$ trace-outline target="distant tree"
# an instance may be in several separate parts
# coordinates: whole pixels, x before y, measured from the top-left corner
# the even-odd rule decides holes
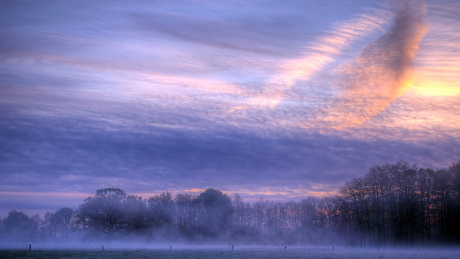
[[[445,243],[455,243],[460,242],[460,199],[460,162],[454,164],[447,169],[437,170],[433,175],[434,195],[433,202],[434,200],[436,224],[434,228],[436,232],[437,238],[441,240]]]
[[[222,236],[230,230],[233,225],[233,215],[234,211],[231,200],[228,196],[224,194],[220,191],[215,189],[209,188],[202,193],[195,199],[195,203],[199,206],[201,218],[200,219],[199,225],[201,232],[204,236],[213,237],[217,237]]]
[[[174,199],[176,207],[175,217],[176,225],[179,234],[187,238],[192,238],[195,233],[196,224],[197,216],[196,204],[194,203],[195,197],[191,195],[187,194],[177,194]]]
[[[61,208],[53,213],[48,211],[45,215],[45,224],[47,228],[48,237],[54,240],[60,240],[63,238],[65,239],[69,237],[71,233],[74,229],[73,223],[73,219],[74,211],[69,208]]]
[[[232,204],[234,209],[234,220],[233,218],[234,226],[234,235],[239,236],[244,235],[246,230],[248,226],[247,213],[248,213],[245,208],[245,204],[240,194],[235,194],[232,200]]]
[[[130,223],[126,211],[126,202],[127,198],[126,194],[123,190],[116,188],[97,189],[96,196],[87,198],[82,205],[81,204],[77,215],[79,222],[82,226],[93,233],[91,234],[103,235],[109,238],[115,237],[116,235],[125,234],[130,231]]]
[[[392,183],[394,190],[394,202],[391,212],[393,231],[394,238],[397,244],[404,245],[414,245],[416,229],[417,197],[415,188],[416,186],[416,181],[417,167],[408,165],[406,162],[399,162],[394,164],[391,173]]]
[[[161,229],[165,233],[170,237],[173,225],[174,214],[175,210],[175,205],[174,201],[170,192],[165,192],[154,196],[148,199],[148,208],[149,216],[151,224],[151,227],[153,231]]]
[[[416,187],[418,194],[418,225],[417,227],[419,231],[419,243],[423,245],[431,245],[432,240],[432,236],[433,227],[435,223],[433,219],[435,218],[434,193],[433,176],[436,172],[432,169],[428,169],[420,168],[417,173],[417,187]]]
[[[0,216],[0,240],[2,237],[3,232],[4,234],[4,223],[2,219],[1,218]]]
[[[127,225],[126,232],[132,233],[138,235],[144,235],[148,234],[150,222],[149,215],[146,204],[145,200],[138,196],[133,196],[131,195],[126,197],[126,200],[124,206],[126,217]]]
[[[401,161],[396,163],[375,166],[371,168],[369,173],[364,176],[345,183],[341,190],[341,195],[336,197],[336,214],[333,218],[335,227],[339,233],[348,228],[351,238],[356,232],[359,237],[358,242],[362,245],[384,245],[388,243],[399,245],[420,245],[436,243],[449,244],[457,244],[460,240],[460,178],[460,164],[456,163],[446,169],[437,170],[420,168],[414,165],[410,166],[407,162]]]
[[[292,201],[288,201],[285,205],[287,217],[287,219],[285,227],[292,230],[296,230],[300,225],[300,216],[301,216],[299,203]]]
[[[394,209],[390,210],[390,208],[394,208],[395,196],[395,188],[392,176],[394,177],[396,168],[395,165],[390,164],[378,165],[371,168],[368,174],[363,177],[368,190],[368,197],[371,210],[369,220],[369,227],[373,232],[370,237],[373,244],[381,246],[384,246],[391,232],[392,219],[389,215],[390,211],[395,211]]]
[[[317,233],[318,217],[317,213],[318,205],[318,200],[312,197],[309,198],[305,199],[304,199],[300,202],[301,218],[300,217],[301,231],[306,235],[308,243],[309,242],[314,242],[315,236],[316,231]]]
[[[7,217],[3,221],[3,230],[2,234],[5,239],[12,242],[21,241],[29,242],[34,241],[38,233],[39,226],[37,220],[38,222],[38,216],[33,219],[30,218],[22,212],[20,212],[13,210],[9,212]]]
[[[450,222],[451,225],[448,227],[450,231],[448,233],[449,237],[452,239],[453,243],[460,244],[460,160],[459,162],[452,164],[448,169],[451,175],[452,179],[452,219]]]
[[[266,217],[266,213],[265,213],[267,205],[267,201],[262,198],[253,204],[252,209],[254,223],[253,223],[256,228],[262,231],[266,231],[266,224],[267,220]]]
[[[266,220],[266,228],[272,235],[270,236],[280,236],[281,225],[279,224],[281,223],[280,218],[281,214],[280,209],[280,204],[279,202],[271,201],[266,201],[265,206],[265,210],[264,212]]]
[[[188,194],[178,194],[173,198],[171,192],[164,192],[145,200],[137,196],[128,196],[123,190],[116,188],[97,189],[95,196],[85,199],[76,212],[69,208],[46,213],[44,222],[37,214],[31,217],[15,210],[10,211],[7,217],[0,221],[0,237],[7,241],[17,242],[32,241],[37,238],[57,240],[66,239],[79,232],[113,238],[131,234],[141,234],[150,240],[157,237],[164,241],[186,239],[192,241],[212,240],[262,244],[339,243],[368,246],[405,245],[460,244],[460,161],[445,169],[436,170],[421,168],[403,161],[396,163],[372,166],[368,173],[345,183],[337,196],[322,198],[307,198],[297,202],[293,201],[283,202],[260,199],[254,203],[245,203],[238,193],[231,199],[220,191],[215,189],[208,189],[196,197]]]
[[[369,244],[369,235],[371,230],[369,218],[370,218],[370,201],[368,198],[368,189],[365,182],[363,178],[355,178],[345,184],[341,189],[342,198],[348,204],[342,208],[349,210],[343,216],[349,220],[351,220],[352,225],[350,226],[352,230],[356,230],[359,235],[359,244],[364,246]]]

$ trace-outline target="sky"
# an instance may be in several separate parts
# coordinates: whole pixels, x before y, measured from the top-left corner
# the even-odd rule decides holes
[[[371,166],[402,161],[422,167],[445,168],[460,160],[460,11],[460,1],[438,0],[383,1],[379,0],[294,0],[214,1],[210,0],[108,1],[40,1],[2,0],[0,4],[0,217],[5,217],[10,210],[42,214],[64,207],[75,208],[98,189],[112,187],[146,198],[164,191],[196,195],[208,188],[216,188],[231,196],[238,192],[246,202],[263,198],[271,200],[299,200],[306,197],[335,195],[346,181],[365,175]]]

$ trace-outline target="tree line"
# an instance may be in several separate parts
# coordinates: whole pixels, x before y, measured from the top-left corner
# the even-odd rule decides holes
[[[31,217],[15,210],[9,212],[7,217],[0,221],[0,237],[5,241],[15,242],[84,240],[82,241],[135,238],[153,242],[228,242],[246,244],[342,244],[368,246],[460,244],[460,162],[455,163],[446,169],[435,170],[422,168],[401,161],[396,163],[373,166],[366,175],[346,182],[340,190],[340,194],[332,197],[309,197],[297,202],[293,201],[281,202],[261,199],[253,203],[245,202],[238,193],[230,197],[218,190],[209,188],[197,196],[186,194],[178,194],[174,196],[169,192],[164,192],[146,199],[133,195],[127,195],[123,190],[116,188],[98,189],[95,195],[86,199],[77,209],[62,208],[54,212],[47,212],[42,219],[38,214]]]

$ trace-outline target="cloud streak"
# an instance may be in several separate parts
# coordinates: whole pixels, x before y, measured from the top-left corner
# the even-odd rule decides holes
[[[397,10],[392,27],[376,41],[364,48],[357,58],[338,70],[339,75],[336,84],[342,92],[329,111],[324,121],[331,127],[337,129],[343,129],[362,124],[381,112],[397,98],[406,92],[413,84],[413,61],[420,42],[428,28],[424,20],[427,6],[421,1],[413,1],[397,4]]]
[[[278,73],[270,78],[265,83],[265,87],[264,91],[256,96],[248,99],[244,105],[232,108],[229,112],[233,112],[237,110],[249,108],[273,108],[280,104],[286,96],[286,92],[292,89],[298,81],[309,81],[328,64],[334,61],[337,56],[341,54],[343,50],[358,40],[379,29],[387,22],[385,17],[387,13],[384,9],[369,9],[367,13],[358,15],[354,18],[346,22],[334,26],[333,30],[326,32],[324,36],[318,37],[312,44],[305,47],[306,50],[302,53],[301,57],[285,61],[280,64],[278,69]]]

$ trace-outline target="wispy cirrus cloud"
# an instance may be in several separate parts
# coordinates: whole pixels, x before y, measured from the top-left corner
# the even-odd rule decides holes
[[[246,100],[244,105],[232,108],[229,112],[233,112],[237,110],[249,108],[266,107],[274,108],[285,98],[285,94],[299,81],[308,81],[330,63],[334,61],[336,57],[342,53],[342,51],[358,40],[359,40],[377,30],[382,28],[383,25],[387,23],[388,11],[384,9],[379,9],[373,8],[346,22],[334,25],[332,30],[326,32],[325,35],[319,37],[309,45],[305,46],[305,50],[301,55],[301,57],[284,61],[278,67],[279,72],[270,78],[265,83],[265,89],[259,94]]]

